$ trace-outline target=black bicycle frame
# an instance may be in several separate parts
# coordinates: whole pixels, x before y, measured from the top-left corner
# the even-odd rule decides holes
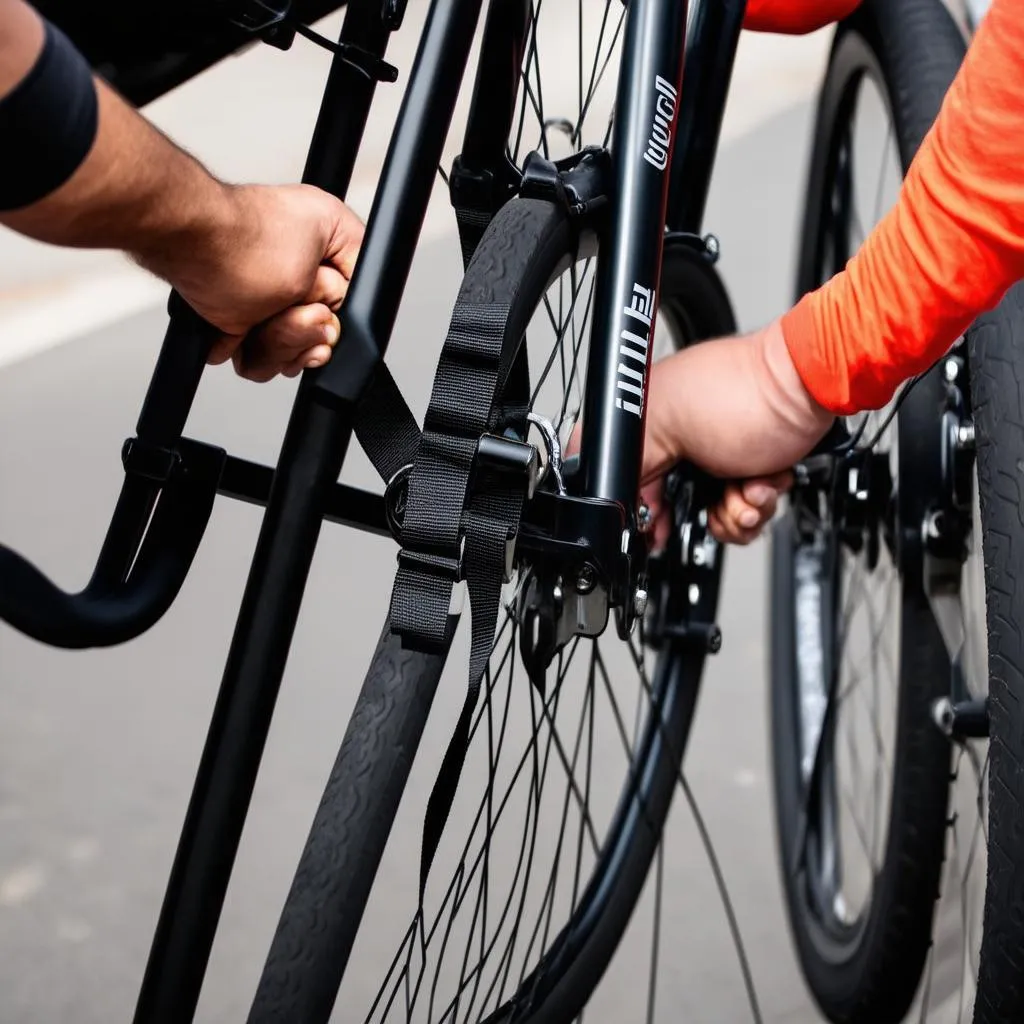
[[[303,375],[271,484],[269,469],[226,457],[217,490],[267,507],[138,1001],[137,1024],[182,1024],[193,1019],[323,518],[384,532],[381,498],[337,484],[353,430],[356,409],[387,349],[484,0],[433,0],[369,218],[362,252],[341,315],[343,341],[329,366]],[[618,501],[633,523],[637,504],[646,396],[664,231],[699,232],[745,0],[697,0],[683,59],[688,0],[629,0],[612,143],[611,208],[600,246],[584,410],[586,424],[578,488],[583,496]],[[458,180],[493,211],[512,194],[517,179],[505,150],[515,117],[520,71],[531,19],[532,0],[490,0]],[[348,53],[333,60],[303,178],[344,198],[377,84],[353,54],[383,58],[395,14],[383,0],[351,0],[340,35]],[[174,315],[150,391],[139,431],[167,406],[179,434],[198,380],[201,358],[173,358],[188,327],[196,350],[195,326]],[[173,364],[183,362],[192,383],[185,396]],[[148,451],[166,454],[168,439],[161,434]]]

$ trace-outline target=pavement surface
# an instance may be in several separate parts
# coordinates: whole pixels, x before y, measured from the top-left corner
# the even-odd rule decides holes
[[[222,500],[217,506],[191,575],[171,612],[148,634],[116,650],[69,653],[47,649],[0,625],[0,1023],[8,1024],[108,1024],[131,1015],[258,530],[260,510]],[[0,474],[0,536],[69,589],[86,581],[119,487],[119,446],[132,427],[166,321],[158,302],[164,291],[108,255],[59,253],[0,237]],[[288,884],[386,610],[394,566],[391,543],[329,526],[322,535],[197,1020],[228,1023],[244,1017]],[[765,1022],[809,1024],[817,1019],[796,969],[782,912],[775,854],[766,743],[765,640],[766,548],[758,544],[729,557],[721,616],[725,647],[709,666],[685,767],[721,860],[750,958]],[[749,43],[741,58],[705,223],[722,240],[722,269],[743,327],[758,325],[782,309],[788,300],[815,86],[825,39]],[[154,117],[225,175],[277,181],[296,178],[326,61],[313,49],[301,60],[262,49],[226,65],[155,106]],[[751,1019],[724,918],[686,807],[679,801],[672,820],[673,859],[666,869],[667,914],[672,931],[660,959],[667,986],[657,1020],[719,1023]],[[461,270],[454,224],[442,201],[434,206],[401,310],[388,361],[417,412],[422,411]],[[210,372],[201,389],[188,431],[248,458],[274,462],[295,386],[287,381],[256,388],[221,372]],[[620,1008],[621,993],[646,986],[645,958],[633,970],[629,950],[585,1019],[609,1024],[638,1019]],[[458,673],[447,675],[422,757],[436,761],[461,696]],[[378,158],[397,100],[383,96],[354,194],[367,207],[375,145]],[[233,97],[240,110],[231,127],[198,113],[210,96]],[[416,807],[393,841],[400,852],[419,849]],[[374,478],[355,446],[344,478],[369,486]],[[393,895],[397,917],[400,885],[379,897],[383,929]],[[340,1003],[335,1020],[362,1020]]]

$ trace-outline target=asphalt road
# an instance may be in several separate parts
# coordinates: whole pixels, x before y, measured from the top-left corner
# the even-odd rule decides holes
[[[259,510],[219,501],[194,567],[176,606],[148,635],[115,650],[68,653],[49,650],[0,625],[0,1021],[12,1024],[99,1024],[130,1019],[259,525]],[[224,1023],[243,1019],[303,840],[385,613],[394,566],[391,543],[329,526],[323,533],[197,1019]],[[70,589],[86,581],[120,482],[119,444],[131,430],[164,326],[163,314],[153,310],[13,365],[0,372],[0,536]],[[709,667],[685,767],[716,846],[734,902],[767,1022],[805,1024],[817,1020],[796,970],[781,909],[772,830],[765,726],[765,547],[757,545],[729,559],[721,619],[726,645]],[[722,267],[743,326],[755,326],[783,308],[789,295],[811,107],[805,101],[756,124],[724,145],[705,224],[722,239]],[[660,960],[669,985],[659,1001],[659,1021],[728,1022],[750,1019],[729,936],[686,806],[679,801],[672,822],[673,860],[666,876],[667,918],[672,930]],[[461,268],[450,222],[420,247],[389,358],[417,412],[422,411]],[[257,388],[212,371],[204,382],[188,430],[248,458],[275,460],[293,389],[288,381]],[[646,984],[646,977],[630,979],[628,953],[623,978],[587,1014],[588,1022],[626,1022],[617,993]],[[424,756],[439,757],[448,710],[458,707],[460,680],[450,674]],[[419,849],[415,812],[396,841],[407,850]],[[369,485],[374,478],[358,454],[345,477]]]

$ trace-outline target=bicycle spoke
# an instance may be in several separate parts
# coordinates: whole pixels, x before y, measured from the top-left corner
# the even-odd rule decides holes
[[[881,206],[884,196],[884,185],[886,178],[887,158],[890,152],[889,143],[896,143],[893,134],[893,123],[890,115],[887,124],[885,143],[882,148],[882,164],[880,168],[876,190],[873,217],[873,223],[877,224],[881,218],[882,213]]]

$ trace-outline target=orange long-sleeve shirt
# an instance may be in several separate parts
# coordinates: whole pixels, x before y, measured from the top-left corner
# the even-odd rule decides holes
[[[1006,290],[1024,275],[1024,0],[994,0],[943,103],[940,113],[911,166],[897,202],[841,273],[799,302],[781,321],[787,346],[805,386],[822,405],[840,415],[885,405],[901,382],[937,361],[978,314],[997,305]],[[791,0],[751,0],[748,18],[757,18],[757,27],[784,25],[787,19],[769,9],[800,9],[787,23],[819,28],[821,18],[810,18],[810,4]],[[829,0],[837,8],[857,5]]]

